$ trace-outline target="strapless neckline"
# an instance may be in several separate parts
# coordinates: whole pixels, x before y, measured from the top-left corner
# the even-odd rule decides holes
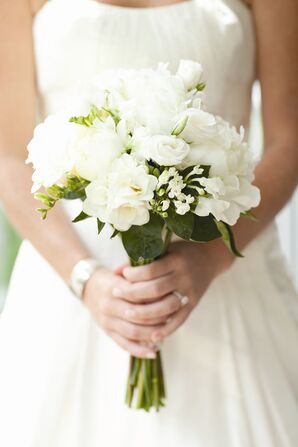
[[[206,3],[210,0],[181,0],[175,3],[170,3],[162,5],[141,7],[135,7],[125,6],[94,0],[47,0],[41,7],[33,16],[33,21],[35,22],[37,18],[49,4],[58,2],[63,3],[74,3],[84,5],[90,5],[106,11],[117,12],[130,13],[137,14],[165,12],[175,11],[195,4],[198,2]],[[241,0],[229,0],[228,3],[234,3],[240,6],[246,13],[250,14],[250,10],[247,5]],[[216,2],[226,5],[226,0],[216,0]]]

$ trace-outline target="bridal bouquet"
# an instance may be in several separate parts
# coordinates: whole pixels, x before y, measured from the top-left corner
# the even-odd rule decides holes
[[[249,217],[251,208],[259,204],[260,196],[258,188],[252,185],[254,165],[251,154],[243,138],[243,128],[239,132],[226,121],[206,110],[201,65],[195,62],[182,60],[175,74],[171,74],[166,64],[160,64],[157,69],[123,70],[105,71],[95,79],[70,112],[66,111],[49,116],[44,122],[36,127],[32,141],[28,145],[29,155],[26,163],[33,163],[34,168],[32,193],[44,204],[39,210],[43,219],[60,199],[82,199],[82,212],[72,220],[76,222],[92,217],[96,219],[98,234],[107,223],[113,228],[112,237],[119,236],[133,266],[151,262],[164,254],[172,234],[188,241],[207,242],[219,237],[239,257],[231,228],[243,214]],[[157,410],[164,405],[165,389],[160,351],[155,359],[142,359],[131,357],[126,396],[126,403],[148,411],[153,406]],[[42,186],[44,191],[36,193]]]

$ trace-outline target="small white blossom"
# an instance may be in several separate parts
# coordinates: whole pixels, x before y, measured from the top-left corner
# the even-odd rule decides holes
[[[170,201],[168,200],[164,200],[161,202],[162,208],[162,210],[163,212],[168,210],[168,209],[170,205]]]

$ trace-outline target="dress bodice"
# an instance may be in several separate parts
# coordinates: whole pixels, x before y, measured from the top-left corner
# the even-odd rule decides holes
[[[239,0],[186,0],[179,3],[156,7],[140,8],[122,7],[90,0],[49,0],[35,16],[33,28],[40,111],[42,117],[61,109],[70,100],[73,89],[80,82],[87,81],[106,68],[123,68],[156,67],[159,62],[168,62],[171,69],[175,70],[180,59],[192,59],[202,63],[207,84],[206,90],[208,107],[213,112],[219,114],[236,125],[242,124],[247,127],[249,121],[251,88],[255,72],[253,27],[249,9]]]

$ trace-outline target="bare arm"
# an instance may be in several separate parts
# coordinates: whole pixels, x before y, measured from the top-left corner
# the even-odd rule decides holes
[[[0,199],[6,211],[12,222],[21,235],[29,240],[65,280],[69,278],[71,270],[76,261],[90,254],[79,239],[59,206],[50,214],[46,222],[42,222],[36,211],[38,203],[30,194],[31,184],[32,168],[24,164],[27,154],[26,146],[32,136],[33,129],[35,125],[35,79],[32,34],[32,15],[29,0],[2,0],[0,6],[0,58],[1,62],[0,81],[1,91],[0,114]]]
[[[256,224],[242,220],[237,226],[235,234],[239,245],[243,247],[259,233],[274,217],[288,201],[298,183],[298,43],[298,2],[291,0],[252,0],[252,7],[257,38],[258,76],[261,83],[265,154],[256,171],[256,184],[260,187],[262,196],[261,204],[255,212],[260,221]]]

